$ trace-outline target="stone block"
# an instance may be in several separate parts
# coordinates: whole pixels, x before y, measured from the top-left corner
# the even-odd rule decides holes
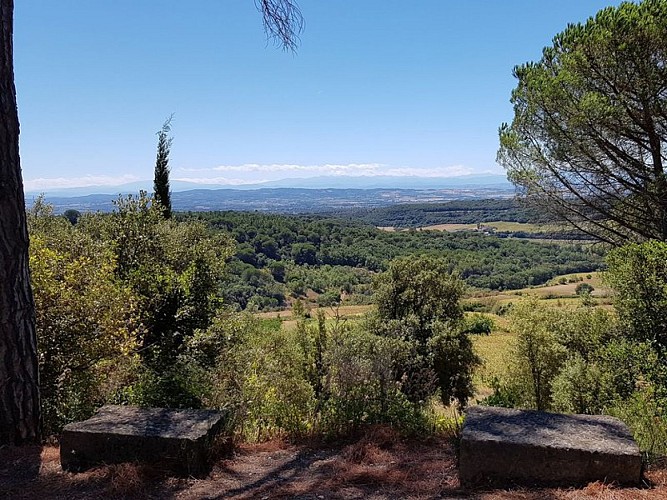
[[[476,406],[468,409],[462,433],[460,446],[459,469],[461,484],[465,487],[494,486],[511,484],[575,486],[595,481],[622,484],[636,484],[640,482],[642,465],[640,451],[626,425],[618,419],[607,416],[569,415],[491,407]]]
[[[94,465],[128,462],[148,463],[175,474],[201,476],[209,472],[209,461],[212,442],[222,430],[226,420],[226,413],[210,410],[179,410],[110,405],[102,407],[91,419],[66,425],[63,430],[60,442],[60,456],[63,469],[71,471],[79,471]]]

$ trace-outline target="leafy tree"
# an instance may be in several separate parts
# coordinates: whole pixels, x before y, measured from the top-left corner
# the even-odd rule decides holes
[[[464,289],[464,283],[452,273],[452,268],[446,260],[428,256],[422,256],[415,258],[403,258],[392,261],[387,271],[379,276],[375,283],[375,300],[377,304],[377,314],[369,319],[369,329],[374,333],[408,342],[412,347],[412,354],[395,366],[395,378],[403,382],[403,390],[412,402],[426,401],[438,388],[444,404],[448,404],[455,399],[462,406],[472,394],[472,371],[479,361],[472,351],[472,344],[462,326],[463,314],[460,302]]]
[[[305,264],[313,265],[317,264],[316,248],[314,245],[307,243],[299,243],[292,246],[292,256],[295,263],[300,265]]]
[[[527,404],[539,410],[546,410],[550,408],[551,402],[552,381],[559,372],[566,358],[566,350],[559,342],[556,330],[559,317],[555,310],[539,305],[535,298],[517,303],[510,314],[510,322],[511,328],[516,337],[516,342],[513,353],[520,380],[526,383]]]
[[[282,283],[285,281],[286,271],[286,267],[284,263],[276,261],[272,261],[269,266],[269,270],[276,281]]]
[[[177,362],[189,339],[197,330],[208,328],[222,303],[220,294],[225,261],[231,254],[232,246],[226,235],[219,233],[213,235],[202,222],[193,221],[181,222],[163,217],[159,205],[154,204],[144,191],[137,197],[118,198],[116,211],[111,214],[97,214],[81,219],[76,227],[103,241],[109,241],[117,262],[116,274],[135,294],[137,302],[137,315],[142,327],[139,339],[141,360],[145,371],[144,394],[149,394],[152,390],[160,396],[149,399],[148,404],[168,406],[197,406],[197,398],[187,396],[188,379],[179,370]]]
[[[649,342],[665,357],[667,346],[667,243],[654,241],[641,244],[630,244],[612,251],[607,257],[608,270],[605,275],[605,280],[615,291],[615,306],[622,321],[629,329],[629,333],[636,341]]]
[[[0,445],[10,443],[15,444],[38,441],[40,437],[40,419],[37,346],[35,324],[35,311],[30,282],[27,222],[19,155],[19,125],[14,78],[13,49],[13,0],[0,0],[0,93],[3,97],[0,101],[0,154],[0,260],[0,302],[4,305],[0,310],[0,350],[6,357],[0,365],[0,441]],[[262,13],[266,33],[284,47],[294,49],[304,23],[297,5],[291,0],[260,0],[255,4]]]
[[[169,175],[170,171],[169,162],[169,156],[173,138],[169,136],[173,114],[163,123],[161,130],[157,133],[158,137],[157,154],[154,172],[154,195],[156,202],[160,205],[163,216],[167,219],[171,217],[172,208]]]
[[[68,219],[71,224],[76,224],[81,214],[82,213],[77,210],[73,209],[69,209],[64,211],[63,216]]]
[[[434,320],[456,324],[464,318],[460,302],[465,286],[452,272],[452,268],[445,260],[427,256],[421,256],[417,258],[402,258],[391,262],[387,271],[378,277],[375,283],[375,300],[377,304],[379,316],[387,320],[400,320],[413,317],[419,329],[415,333],[415,340],[424,345],[432,335],[430,328]]]
[[[512,93],[514,116],[512,123],[501,125],[498,160],[507,170],[508,176],[528,201],[600,240],[619,246],[628,240],[667,239],[667,179],[664,166],[665,156],[663,149],[667,136],[667,68],[667,0],[646,0],[638,3],[624,2],[617,7],[605,8],[585,23],[570,25],[553,39],[553,45],[544,49],[540,60],[515,67],[514,74],[519,83]]]

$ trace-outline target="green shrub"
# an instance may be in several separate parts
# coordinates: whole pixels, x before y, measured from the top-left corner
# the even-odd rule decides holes
[[[75,227],[65,218],[52,216],[50,207],[37,203],[30,215],[31,244],[30,249],[31,280],[36,310],[36,327],[39,349],[40,386],[44,431],[46,435],[58,433],[64,424],[87,418],[113,394],[124,381],[122,376],[133,364],[136,336],[140,327],[136,313],[137,300],[130,290],[115,277],[116,263],[108,242],[95,240]]]
[[[596,414],[605,412],[630,398],[642,381],[653,381],[660,387],[663,379],[658,356],[649,343],[639,343],[625,337],[625,332],[615,315],[602,309],[581,307],[575,310],[552,309],[534,299],[516,305],[510,318],[510,328],[516,336],[511,363],[505,375],[492,382],[493,394],[485,400],[486,404],[524,407],[569,412]]]
[[[508,303],[495,304],[493,307],[491,312],[496,315],[501,317],[505,316],[510,313],[512,308],[513,304],[512,302],[506,302]]]
[[[522,405],[535,408],[539,410],[548,410],[551,406],[551,383],[560,370],[566,358],[566,350],[558,341],[556,330],[559,317],[556,311],[540,303],[535,298],[531,298],[517,303],[510,314],[510,330],[516,335],[516,340],[512,350],[513,365],[511,367],[513,382],[518,386]]]
[[[518,384],[512,383],[506,378],[502,380],[499,376],[495,376],[491,379],[489,384],[493,392],[488,396],[479,401],[480,404],[490,406],[510,408],[521,407],[522,405],[522,397],[519,391],[520,389]]]
[[[208,332],[207,347],[202,352],[219,352],[216,365],[209,373],[214,388],[209,406],[226,408],[233,412],[237,432],[243,439],[252,441],[263,440],[278,435],[296,437],[308,434],[313,426],[316,401],[313,388],[306,378],[304,370],[306,363],[305,354],[299,344],[296,331],[284,331],[277,329],[275,324],[263,324],[246,313],[234,313],[220,319]]]
[[[595,290],[593,286],[588,283],[580,283],[576,286],[575,291],[576,295],[579,295],[590,294]]]
[[[471,314],[466,317],[463,326],[463,331],[467,333],[489,335],[495,327],[495,323],[491,317],[480,314]]]
[[[622,420],[629,426],[646,462],[652,462],[667,455],[667,417],[664,411],[664,401],[656,397],[655,388],[649,384],[645,384],[640,389],[632,394],[627,400],[621,401],[615,406],[610,409],[610,414],[616,416]]]
[[[494,301],[490,301],[484,302],[477,300],[468,300],[462,302],[462,307],[463,311],[468,312],[486,313],[490,313],[499,305]]]
[[[615,249],[608,254],[607,259],[608,270],[605,274],[605,280],[615,291],[614,304],[621,320],[632,337],[638,341],[653,343],[656,349],[663,351],[667,348],[667,242],[650,241],[642,244],[631,244]]]
[[[555,410],[563,412],[583,414],[597,414],[603,411],[607,402],[603,396],[603,374],[597,365],[588,363],[576,352],[567,360],[559,373],[555,376],[551,384],[552,388],[552,403]]]
[[[424,405],[412,404],[401,390],[401,382],[395,380],[394,369],[398,361],[409,356],[410,345],[398,339],[385,338],[357,329],[343,328],[333,332],[330,341],[330,346],[325,355],[326,379],[324,386],[323,403],[320,427],[323,433],[331,435],[346,434],[354,431],[363,425],[378,423],[387,423],[407,432],[415,432],[424,426],[425,422],[421,409]]]

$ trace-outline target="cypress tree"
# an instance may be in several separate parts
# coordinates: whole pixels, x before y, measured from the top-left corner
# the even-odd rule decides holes
[[[161,129],[157,134],[158,138],[157,155],[154,173],[154,193],[155,201],[159,203],[162,209],[163,214],[166,219],[171,218],[171,198],[169,178],[170,169],[169,166],[169,158],[170,150],[173,138],[169,137],[173,115],[171,115],[164,123]]]

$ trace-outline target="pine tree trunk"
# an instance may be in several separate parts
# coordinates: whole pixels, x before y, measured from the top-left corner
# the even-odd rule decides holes
[[[13,67],[13,0],[0,0],[0,444],[17,444],[37,441],[40,437],[40,415],[34,303],[30,285],[27,224],[19,155],[19,128]]]

